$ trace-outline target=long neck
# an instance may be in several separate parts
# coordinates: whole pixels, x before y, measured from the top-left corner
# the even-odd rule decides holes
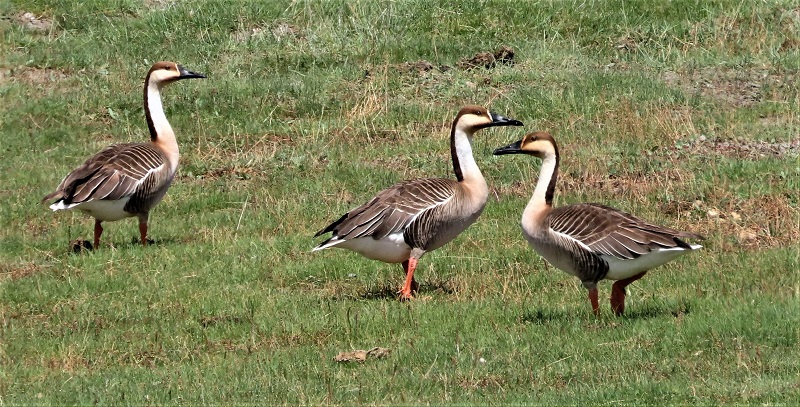
[[[555,187],[558,178],[559,156],[557,150],[553,153],[549,154],[544,157],[535,189],[531,198],[523,214],[523,219],[535,219],[543,222],[546,216],[552,210]]]
[[[471,143],[472,139],[472,134],[468,134],[460,129],[454,126],[451,132],[451,153],[454,172],[457,180],[461,182],[475,183],[476,182],[486,184],[481,172],[475,161],[473,156]]]
[[[160,92],[160,87],[155,83],[149,80],[149,75],[145,84],[144,95],[144,106],[147,123],[151,138],[151,142],[157,145],[165,154],[174,172],[177,168],[179,157],[179,152],[177,143],[174,132],[167,119],[164,112]]]

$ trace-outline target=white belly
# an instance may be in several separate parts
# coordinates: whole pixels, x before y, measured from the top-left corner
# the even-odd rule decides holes
[[[605,278],[611,280],[619,280],[628,278],[666,263],[682,255],[701,248],[703,246],[697,245],[691,245],[693,249],[687,249],[678,247],[674,248],[657,249],[633,259],[620,259],[616,257],[603,255],[601,256],[609,265],[609,271]]]
[[[127,197],[119,200],[94,200],[81,203],[76,205],[72,205],[66,208],[56,208],[53,210],[60,209],[78,209],[101,221],[115,221],[134,216],[134,214],[128,213],[123,209],[130,198]]]
[[[356,252],[370,259],[382,261],[388,263],[400,263],[409,259],[412,248],[405,243],[402,233],[395,233],[387,236],[383,239],[377,240],[369,236],[345,241],[334,246],[335,247],[345,248]]]

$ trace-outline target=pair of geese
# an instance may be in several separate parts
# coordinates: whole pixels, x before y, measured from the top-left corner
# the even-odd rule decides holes
[[[537,252],[554,266],[580,279],[588,291],[593,312],[599,314],[597,283],[604,279],[614,280],[610,302],[615,315],[624,313],[625,286],[645,275],[648,270],[702,246],[685,243],[684,238],[701,239],[698,235],[651,224],[629,214],[603,205],[586,203],[552,208],[560,159],[556,140],[546,132],[534,132],[516,142],[495,150],[494,155],[523,154],[539,157],[543,162],[533,196],[524,210],[521,223],[524,237]],[[315,237],[331,232],[332,236],[311,251],[335,247],[350,249],[368,258],[389,263],[401,263],[407,276],[399,294],[401,299],[410,299],[417,288],[414,272],[420,257],[452,240],[476,221],[487,203],[488,186],[472,154],[472,137],[480,129],[502,126],[522,126],[522,122],[498,115],[478,106],[466,106],[460,110],[452,123],[450,145],[455,179],[429,178],[404,181],[383,190],[367,203],[352,210],[317,233]],[[177,170],[179,153],[175,135],[164,113],[160,93],[163,87],[180,80],[206,77],[172,62],[158,62],[151,67],[145,80],[144,93],[145,114],[151,138],[150,143],[130,143],[111,145],[93,156],[65,177],[56,190],[42,201],[56,200],[49,206],[53,211],[76,208],[95,218],[93,247],[98,247],[104,221],[113,221],[138,216],[141,243],[146,246],[149,212],[165,195]]]

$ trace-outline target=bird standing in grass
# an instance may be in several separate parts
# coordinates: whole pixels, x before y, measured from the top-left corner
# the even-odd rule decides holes
[[[171,184],[177,169],[179,158],[179,151],[175,135],[164,113],[160,92],[163,87],[179,80],[206,77],[201,74],[193,72],[173,62],[158,62],[151,67],[145,79],[144,92],[144,109],[151,140],[145,143],[127,143],[111,145],[88,159],[65,177],[55,191],[43,198],[43,202],[56,199],[50,206],[53,211],[76,208],[95,218],[94,237],[94,248],[98,247],[103,229],[101,223],[105,221],[115,221],[134,216],[138,217],[141,243],[146,246],[149,211],[162,200]]]
[[[556,142],[550,134],[543,132],[527,134],[521,141],[494,150],[494,155],[525,154],[540,158],[543,162],[534,192],[523,213],[521,222],[524,237],[537,252],[554,266],[580,279],[589,292],[589,297],[594,313],[599,314],[597,283],[604,279],[616,280],[612,286],[611,307],[616,315],[624,314],[625,287],[643,276],[649,270],[702,247],[684,242],[683,238],[702,239],[699,235],[652,224],[619,210],[599,204],[584,203],[552,208],[560,158]]]
[[[407,276],[399,293],[401,300],[411,299],[418,286],[413,275],[418,261],[424,254],[440,247],[452,240],[474,222],[482,212],[488,197],[488,186],[473,157],[471,144],[474,133],[481,129],[498,126],[522,126],[521,122],[489,112],[486,108],[477,106],[466,106],[459,111],[452,124],[450,138],[452,162],[456,179],[428,178],[400,182],[380,192],[368,202],[350,211],[317,233],[315,237],[331,232],[332,236],[318,245],[312,251],[335,247],[350,249],[368,258],[389,263],[401,263]]]

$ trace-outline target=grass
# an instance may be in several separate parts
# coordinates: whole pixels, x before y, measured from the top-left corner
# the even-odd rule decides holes
[[[531,404],[792,404],[800,398],[800,256],[799,135],[800,9],[792,2],[691,1],[385,2],[289,2],[129,0],[82,2],[30,0],[0,3],[0,132],[4,159],[0,163],[0,404]],[[703,250],[654,271],[631,286],[625,317],[612,317],[605,300],[600,318],[590,315],[586,293],[577,280],[547,265],[522,240],[517,220],[531,192],[538,164],[534,159],[491,157],[491,151],[539,128],[553,132],[561,144],[563,162],[557,203],[604,202],[656,222],[707,235]],[[343,250],[309,254],[315,231],[393,182],[414,177],[450,175],[447,130],[458,107],[473,102],[525,122],[525,129],[486,130],[476,137],[474,151],[494,193],[482,217],[458,239],[420,261],[418,299],[405,305],[392,298],[403,277],[399,267],[370,261]],[[141,248],[134,219],[106,224],[103,249],[75,256],[67,250],[70,239],[91,237],[92,220],[81,213],[52,213],[38,202],[71,169],[108,143],[146,140],[140,84],[151,62],[171,59],[210,77],[167,88],[163,101],[182,150],[180,171],[166,199],[152,212],[150,234],[156,244]],[[514,65],[464,70],[458,61],[505,45],[515,50]],[[377,346],[392,349],[389,357],[356,364],[334,363],[336,353]],[[29,11],[46,23],[43,29],[28,28],[19,15]],[[437,68],[429,71],[401,67],[421,59]]]

